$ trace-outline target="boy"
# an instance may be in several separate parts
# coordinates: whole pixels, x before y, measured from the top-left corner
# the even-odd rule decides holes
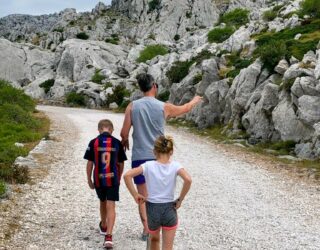
[[[105,235],[104,247],[108,249],[113,248],[112,236],[112,232],[115,221],[116,214],[115,213],[115,201],[119,201],[119,188],[121,176],[123,172],[124,161],[127,160],[125,153],[120,141],[112,136],[113,128],[113,123],[109,120],[106,119],[99,121],[98,126],[99,136],[92,140],[91,140],[84,156],[84,159],[88,160],[87,165],[87,178],[89,187],[96,190],[97,195],[100,200],[100,216],[101,220],[99,226],[101,234]],[[93,176],[94,181],[92,181],[92,172]]]

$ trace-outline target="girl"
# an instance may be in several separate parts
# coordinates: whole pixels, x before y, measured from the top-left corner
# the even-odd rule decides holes
[[[124,177],[125,182],[127,187],[137,203],[140,204],[146,202],[147,218],[148,225],[150,236],[150,246],[151,250],[160,250],[160,230],[162,227],[162,250],[169,250],[173,249],[173,243],[178,222],[177,214],[177,210],[180,206],[191,186],[191,178],[184,168],[177,162],[169,160],[173,153],[173,139],[169,136],[161,136],[156,139],[154,146],[154,153],[156,157],[156,160],[147,162],[136,168],[127,171]],[[145,177],[148,196],[145,197],[136,191],[133,184],[132,178],[142,173]],[[184,181],[180,195],[175,201],[174,196],[177,175],[179,175]]]

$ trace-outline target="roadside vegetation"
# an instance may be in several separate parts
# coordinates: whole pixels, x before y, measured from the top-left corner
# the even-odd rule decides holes
[[[168,53],[169,52],[167,47],[163,45],[161,45],[157,44],[159,45],[150,45],[145,48],[145,49],[140,52],[140,55],[138,59],[137,58],[137,62],[141,63],[145,63],[146,61],[150,60],[159,55],[164,55]]]
[[[226,27],[217,27],[208,32],[208,42],[212,43],[214,42],[219,43],[223,42],[229,38],[234,32],[236,29],[245,24],[249,22],[249,11],[245,9],[238,8],[226,13],[221,16],[220,16],[218,24],[224,23]]]
[[[230,145],[235,144],[239,145],[237,148],[244,151],[249,153],[253,153],[263,157],[267,157],[267,159],[279,164],[295,168],[295,171],[305,171],[312,174],[315,179],[320,179],[320,160],[313,161],[309,160],[292,161],[288,159],[278,157],[290,155],[294,157],[294,152],[295,142],[293,141],[267,142],[269,143],[259,143],[255,145],[249,145],[247,142],[248,136],[243,130],[237,134],[229,135],[226,134],[227,128],[223,125],[217,125],[207,128],[203,129],[199,129],[195,124],[196,123],[177,118],[179,119],[169,119],[168,124],[175,127],[184,128],[190,132],[197,135],[210,139],[215,142],[219,144],[228,144]]]
[[[24,94],[22,90],[15,89],[7,82],[3,80],[0,80],[0,196],[5,192],[6,188],[5,183],[26,183],[29,178],[27,169],[14,167],[12,165],[15,160],[18,156],[26,156],[31,149],[36,145],[41,138],[46,137],[49,129],[49,120],[35,110],[35,102],[28,96]],[[19,143],[23,144],[22,148],[14,144]]]

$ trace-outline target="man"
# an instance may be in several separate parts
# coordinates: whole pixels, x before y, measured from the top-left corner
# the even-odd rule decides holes
[[[178,106],[168,103],[161,102],[155,98],[158,90],[158,85],[150,74],[138,74],[137,79],[140,89],[144,95],[141,99],[131,102],[126,108],[123,126],[121,131],[122,143],[125,149],[129,149],[129,132],[132,125],[133,129],[133,133],[132,168],[138,167],[147,161],[154,160],[155,158],[153,151],[155,141],[157,137],[164,134],[165,121],[167,118],[179,116],[188,112],[203,99],[199,96],[196,96],[189,102],[183,105]],[[140,216],[143,226],[142,240],[147,240],[148,232],[145,204],[139,204],[139,210]],[[136,184],[138,193],[147,198],[147,193],[145,180],[143,175],[139,175],[134,178],[134,183]]]

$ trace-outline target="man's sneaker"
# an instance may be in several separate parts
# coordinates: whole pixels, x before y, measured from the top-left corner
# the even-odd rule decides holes
[[[106,235],[107,231],[107,227],[102,227],[102,223],[100,220],[99,227],[99,231],[101,235]]]
[[[107,249],[111,249],[113,248],[112,235],[108,234],[105,236],[105,240],[103,246]]]

